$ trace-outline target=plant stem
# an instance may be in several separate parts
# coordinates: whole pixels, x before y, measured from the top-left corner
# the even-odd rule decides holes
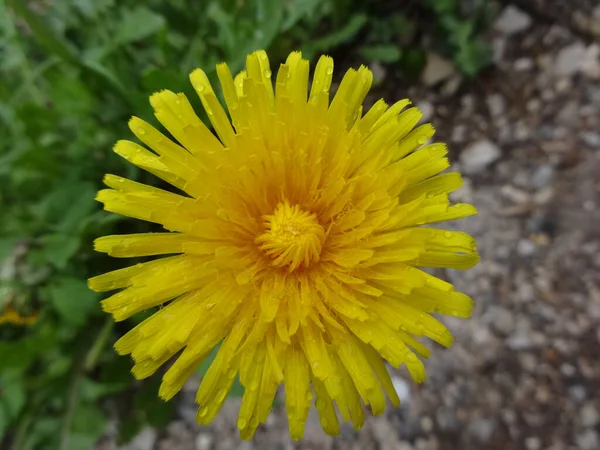
[[[79,387],[85,374],[94,368],[111,334],[113,323],[112,318],[108,318],[100,329],[84,357],[78,359],[72,375],[67,396],[66,408],[60,432],[60,450],[69,450],[69,444],[70,430],[79,395]]]

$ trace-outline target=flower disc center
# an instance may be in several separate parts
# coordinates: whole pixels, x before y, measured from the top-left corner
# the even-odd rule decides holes
[[[297,205],[291,206],[287,201],[279,203],[272,215],[265,216],[265,230],[255,241],[259,247],[263,251],[273,259],[272,264],[278,267],[288,267],[290,272],[301,266],[306,267],[319,260],[321,249],[325,239],[325,231],[317,220],[316,215],[303,210]]]

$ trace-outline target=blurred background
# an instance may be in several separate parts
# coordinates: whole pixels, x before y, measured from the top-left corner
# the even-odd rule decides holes
[[[368,0],[0,0],[0,449],[118,450],[333,449],[379,450],[568,449],[595,450],[600,448],[600,175],[600,5],[597,0]],[[247,52],[266,48],[275,66],[292,50],[301,49],[312,61],[323,52],[335,57],[338,82],[345,68],[367,63],[376,78],[368,104],[381,97],[390,102],[409,96],[438,130],[438,139],[449,142],[453,169],[465,173],[465,186],[453,195],[455,200],[475,203],[481,214],[457,224],[477,237],[483,261],[469,272],[439,271],[477,301],[472,321],[443,319],[457,337],[451,350],[434,349],[425,385],[415,386],[401,369],[392,374],[403,405],[367,422],[361,432],[344,425],[340,438],[326,437],[311,411],[304,442],[291,443],[280,402],[252,442],[240,442],[234,425],[242,388],[236,386],[217,421],[205,429],[195,424],[194,392],[207,365],[203,364],[178,397],[166,404],[156,396],[161,374],[139,383],[130,376],[130,359],[114,354],[113,341],[145,317],[114,325],[100,310],[98,296],[87,289],[86,278],[130,263],[92,252],[92,239],[105,234],[147,231],[148,225],[102,212],[93,197],[107,171],[157,185],[156,181],[111,152],[114,141],[131,136],[125,124],[133,113],[155,124],[147,99],[151,93],[164,88],[186,93],[199,106],[186,75],[198,66],[214,77],[214,64],[226,60],[234,73],[242,68]]]

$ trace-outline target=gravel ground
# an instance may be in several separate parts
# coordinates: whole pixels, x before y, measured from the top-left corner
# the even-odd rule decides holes
[[[135,441],[120,450],[186,450],[267,449],[448,450],[503,449],[595,450],[600,448],[600,252],[600,61],[600,45],[565,24],[556,25],[511,6],[504,9],[492,31],[495,67],[472,82],[462,83],[453,66],[433,55],[420,85],[409,91],[395,88],[394,73],[385,73],[381,88],[389,101],[409,94],[438,128],[438,139],[449,142],[456,169],[466,174],[466,185],[454,195],[457,200],[473,202],[481,213],[458,224],[477,238],[483,261],[468,272],[442,271],[438,273],[475,298],[477,304],[472,320],[444,319],[457,338],[450,350],[435,349],[427,364],[428,380],[417,387],[403,371],[394,372],[394,379],[403,401],[400,409],[389,409],[384,417],[370,418],[360,432],[344,426],[340,437],[334,439],[322,433],[314,410],[309,417],[305,440],[295,444],[289,440],[284,412],[277,409],[251,442],[240,442],[234,425],[240,399],[230,399],[213,425],[203,429],[194,424],[193,396],[199,380],[190,380],[179,400],[178,418],[164,430],[145,430]],[[600,7],[583,0],[586,18],[600,28]],[[102,448],[116,448],[105,441]]]

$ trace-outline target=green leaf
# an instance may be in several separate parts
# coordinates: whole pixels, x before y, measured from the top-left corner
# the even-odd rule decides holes
[[[15,246],[20,240],[18,237],[4,237],[0,239],[0,261],[4,261],[12,252]]]
[[[282,32],[289,30],[303,18],[307,16],[311,16],[321,3],[321,0],[304,0],[300,1],[294,1],[286,2],[286,17],[281,27]]]
[[[25,404],[26,398],[25,387],[21,378],[9,377],[5,375],[0,380],[2,381],[0,389],[0,409],[4,410],[6,416],[9,420],[18,416]]]
[[[64,321],[72,326],[79,326],[83,325],[88,317],[95,312],[99,312],[100,308],[97,294],[88,289],[87,285],[83,280],[72,277],[60,277],[54,279],[48,290],[51,303]]]
[[[69,437],[69,444],[68,448],[71,450],[88,449],[94,448],[95,443],[105,430],[107,421],[105,416],[100,411],[96,404],[80,403],[75,410],[71,426],[71,433]]]
[[[172,69],[152,69],[145,73],[142,79],[142,85],[147,92],[157,92],[161,90],[166,89],[176,92],[182,92],[188,88],[189,83],[186,76],[185,78],[182,74]]]
[[[459,51],[455,57],[455,60],[461,72],[469,77],[473,77],[477,74],[492,61],[492,52],[489,44],[480,40],[476,40],[467,43],[460,47]]]
[[[385,63],[393,63],[399,61],[401,57],[401,52],[397,45],[390,44],[382,44],[380,45],[364,46],[359,49],[359,53],[365,58],[373,61],[377,61]]]
[[[42,242],[43,246],[40,252],[31,252],[32,259],[36,256],[40,257],[44,261],[39,261],[39,263],[47,262],[60,270],[64,270],[67,266],[72,257],[76,255],[80,246],[80,239],[77,235],[69,234],[51,234],[43,237]]]
[[[12,7],[15,12],[26,22],[39,44],[46,48],[49,52],[57,55],[65,60],[73,62],[77,60],[76,52],[69,42],[61,36],[57,35],[42,19],[29,10],[28,3],[21,0],[7,0],[8,5]]]
[[[347,42],[360,31],[367,21],[367,16],[364,14],[354,14],[351,18],[342,28],[329,34],[306,45],[303,53],[306,53],[307,58],[312,58],[316,53],[329,50],[343,43]]]
[[[280,0],[257,0],[257,22],[255,30],[255,35],[257,48],[267,49],[272,43],[280,29],[283,13],[284,2]]]
[[[126,44],[144,39],[158,32],[161,28],[165,26],[165,19],[160,15],[141,5],[131,10],[124,10],[117,32],[116,39],[120,44]]]

